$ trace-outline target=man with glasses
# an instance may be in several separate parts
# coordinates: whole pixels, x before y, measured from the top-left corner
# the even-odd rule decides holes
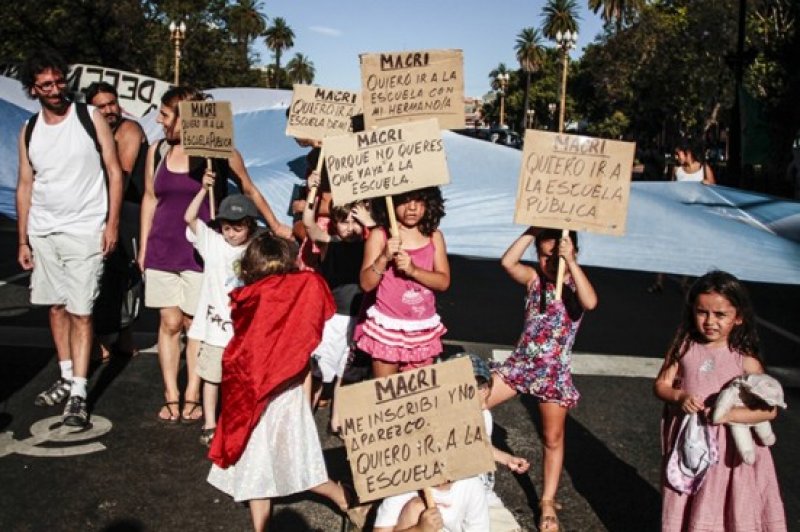
[[[123,298],[137,275],[130,265],[135,264],[140,215],[141,202],[144,191],[144,169],[148,146],[147,137],[138,121],[123,117],[116,88],[107,82],[95,82],[86,87],[86,101],[98,109],[106,120],[112,132],[123,177],[123,201],[120,213],[119,244],[117,251],[107,260],[101,283],[100,295],[95,304],[94,317],[95,333],[99,341],[102,361],[107,362],[113,352],[130,356],[136,352],[130,325],[135,316],[123,315]]]
[[[65,95],[67,64],[53,53],[43,52],[29,59],[20,69],[20,79],[27,94],[40,102],[41,110],[31,131],[25,124],[20,132],[18,184],[16,198],[18,222],[18,262],[24,270],[31,270],[31,303],[50,306],[49,320],[61,370],[61,378],[36,398],[36,405],[47,406],[57,404],[68,398],[63,415],[63,424],[84,428],[88,423],[86,387],[92,338],[92,309],[104,258],[114,250],[117,244],[120,206],[122,197],[122,176],[111,131],[102,115],[90,107],[88,112],[97,138],[92,138],[78,115],[80,110]]]

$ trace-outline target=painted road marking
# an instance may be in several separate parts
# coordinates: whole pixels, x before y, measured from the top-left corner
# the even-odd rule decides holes
[[[30,428],[31,437],[23,440],[14,440],[12,431],[0,434],[0,457],[15,453],[28,456],[45,457],[66,457],[89,454],[107,449],[102,443],[96,442],[85,444],[68,446],[62,445],[55,447],[42,447],[46,442],[67,443],[78,442],[94,439],[104,435],[112,429],[112,424],[107,418],[93,415],[89,426],[83,429],[70,427],[63,425],[61,416],[54,416],[37,421]]]

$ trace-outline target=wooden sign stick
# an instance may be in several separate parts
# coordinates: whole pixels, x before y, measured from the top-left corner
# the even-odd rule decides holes
[[[562,294],[562,288],[564,280],[565,275],[566,263],[564,258],[559,255],[558,267],[556,285],[555,300],[561,300]],[[568,229],[563,229],[561,235],[561,239],[568,238],[569,234]],[[560,240],[556,244],[557,246],[560,245]]]
[[[209,203],[210,217],[212,221],[215,217],[215,203],[214,186],[209,188]],[[212,170],[212,158],[206,158],[207,164],[207,170]]]
[[[325,146],[321,145],[316,167],[315,172],[320,174],[320,178],[324,162],[324,147]],[[316,200],[316,198],[318,187],[311,187],[308,194],[307,199],[307,209],[310,205],[313,209],[313,205]]]
[[[437,507],[430,487],[426,487],[422,489],[424,502],[427,509]]]
[[[393,237],[399,237],[399,231],[396,219],[395,210],[392,197],[387,195],[385,198],[386,202],[386,206],[390,224],[390,232]]]

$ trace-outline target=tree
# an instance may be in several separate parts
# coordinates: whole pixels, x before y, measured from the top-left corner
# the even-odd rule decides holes
[[[525,73],[525,86],[524,93],[521,131],[524,131],[529,107],[529,97],[531,78],[531,74],[540,68],[544,60],[544,55],[541,36],[537,29],[531,27],[523,29],[518,35],[515,46],[516,56],[520,64],[521,68]]]
[[[548,0],[542,11],[542,16],[544,19],[542,30],[544,36],[551,39],[555,39],[556,35],[559,31],[563,33],[567,31],[574,33],[578,31],[578,8],[575,0]]]
[[[588,6],[595,14],[602,10],[601,17],[607,24],[614,22],[617,33],[621,31],[624,23],[632,22],[639,11],[643,8],[645,4],[644,0],[588,0]]]
[[[257,0],[238,0],[235,4],[229,7],[227,16],[228,26],[236,41],[244,58],[248,58],[250,44],[257,37],[263,34],[266,29],[266,25],[267,17],[261,13],[263,8],[262,3]]]
[[[314,64],[307,57],[300,53],[296,53],[294,57],[287,63],[286,69],[289,79],[292,83],[307,84],[312,83],[315,75],[315,71]]]
[[[265,31],[264,36],[267,47],[275,53],[275,71],[277,75],[275,82],[275,88],[279,88],[281,80],[281,70],[280,61],[283,51],[293,47],[295,42],[293,40],[295,36],[293,30],[289,27],[284,19],[280,17],[276,17],[273,21],[273,24]]]

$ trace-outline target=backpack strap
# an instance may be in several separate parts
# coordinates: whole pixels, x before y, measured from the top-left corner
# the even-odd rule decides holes
[[[31,140],[34,127],[38,119],[40,113],[36,113],[31,116],[26,124],[24,135],[24,141],[26,153],[28,157],[29,163],[32,169],[33,165],[30,159],[29,152],[29,147]]]

